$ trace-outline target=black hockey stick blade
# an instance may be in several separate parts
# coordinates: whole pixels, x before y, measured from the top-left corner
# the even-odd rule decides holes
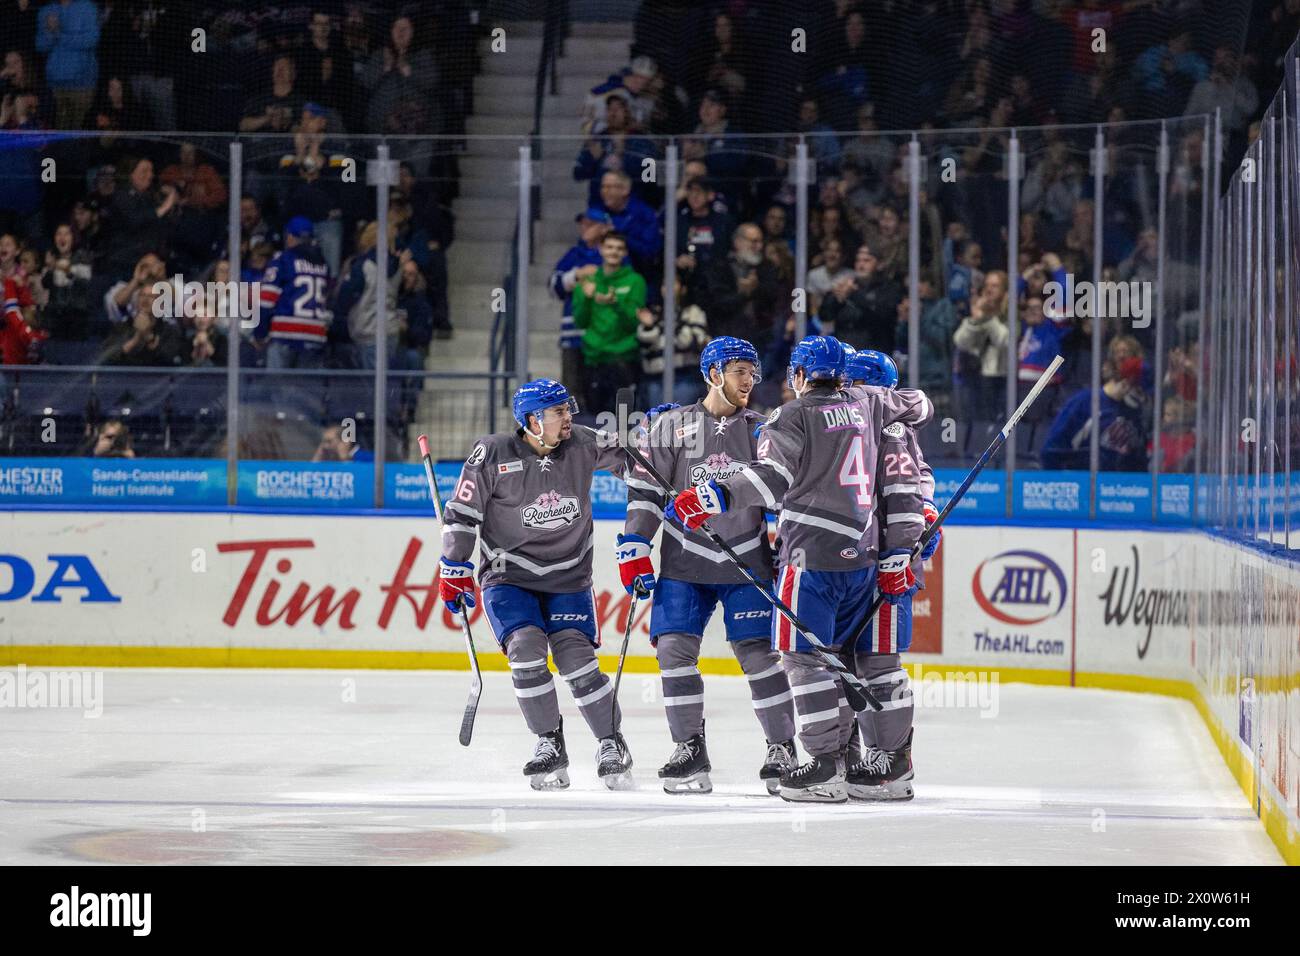
[[[463,716],[458,739],[461,745],[468,747],[471,741],[474,723],[483,686],[482,679],[468,619],[468,613],[461,603],[457,612],[460,619],[469,659],[472,676],[471,686],[467,703]],[[444,523],[444,515],[437,488],[435,472],[427,436],[422,434],[417,439],[434,510],[440,526]]]
[[[476,714],[482,690],[481,678],[476,677],[472,682],[466,707],[463,716],[459,736],[459,744],[468,747],[471,741]]]
[[[461,602],[458,612],[467,649],[472,675],[470,690],[460,729],[459,740],[461,745],[466,746],[470,744],[477,710],[483,687],[483,683],[468,618],[468,611]]]
[[[612,716],[617,715],[617,700],[626,657],[630,641],[630,637],[639,601],[650,596],[638,578],[634,585],[634,593],[630,601],[623,639],[617,665],[612,694]]]
[[[635,406],[635,389],[629,386],[625,386],[617,390],[615,401],[615,413],[617,424],[619,443],[623,444],[633,442],[633,436],[629,433],[628,421]]]

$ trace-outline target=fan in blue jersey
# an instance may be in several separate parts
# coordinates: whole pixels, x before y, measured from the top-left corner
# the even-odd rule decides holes
[[[319,368],[323,366],[324,351],[332,315],[327,303],[330,275],[323,253],[315,242],[312,222],[298,215],[285,225],[285,249],[270,261],[260,281],[260,316],[253,337],[267,345],[267,368]]]

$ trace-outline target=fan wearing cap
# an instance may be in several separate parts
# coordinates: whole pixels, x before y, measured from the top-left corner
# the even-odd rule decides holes
[[[563,304],[562,319],[559,346],[561,353],[561,379],[570,391],[581,392],[583,387],[582,331],[573,323],[573,292],[579,283],[594,276],[602,263],[600,250],[601,240],[612,227],[608,213],[594,206],[575,216],[578,227],[578,240],[557,262],[548,282],[549,289]]]
[[[636,334],[639,324],[637,313],[646,303],[646,284],[644,278],[627,263],[628,238],[616,230],[605,233],[600,245],[601,266],[594,274],[580,281],[573,291],[573,319],[576,327],[583,330],[582,344],[586,379],[585,399],[592,409],[612,408],[614,394],[621,386],[637,381],[640,347]]]
[[[267,368],[321,368],[323,363],[324,350],[332,315],[326,300],[331,273],[321,251],[314,241],[312,223],[304,217],[298,216],[289,220],[284,229],[285,249],[269,262],[261,279],[259,321],[253,333],[255,343],[267,347]]]
[[[1126,354],[1118,357],[1107,357],[1102,366],[1102,387],[1099,399],[1099,420],[1093,421],[1091,407],[1093,394],[1091,389],[1083,389],[1067,400],[1051,425],[1042,452],[1042,461],[1044,469],[1089,469],[1091,435],[1094,428],[1099,429],[1100,469],[1104,471],[1144,471],[1147,466],[1147,438],[1143,380],[1143,360],[1141,354]]]
[[[628,99],[616,91],[606,95],[605,125],[584,143],[575,160],[573,176],[576,181],[589,183],[589,203],[594,204],[600,201],[600,180],[603,173],[610,170],[619,170],[628,175],[634,185],[642,190],[643,198],[651,198],[649,191],[654,188],[653,184],[643,184],[641,175],[645,159],[658,159],[659,152],[654,143],[643,135],[640,127],[632,121]]]
[[[492,629],[509,662],[516,696],[528,728],[539,737],[534,754],[523,770],[535,790],[559,789],[568,786],[568,762],[555,687],[546,660],[550,654],[598,743],[597,773],[611,790],[630,786],[631,757],[619,731],[622,716],[613,703],[610,679],[599,670],[595,652],[601,641],[592,587],[593,537],[591,490],[594,472],[604,469],[622,477],[626,460],[615,436],[572,422],[578,404],[560,382],[543,379],[525,383],[515,392],[512,407],[518,426],[513,433],[481,437],[465,462],[445,515],[439,576],[440,597],[454,610],[475,606],[472,559],[477,537],[481,563],[481,600]]]
[[[685,187],[685,207],[679,210],[677,221],[677,268],[686,274],[688,285],[695,276],[701,274],[713,258],[725,256],[731,245],[731,236],[734,226],[729,214],[716,209],[714,204],[717,197],[713,182],[706,177],[697,177],[689,180]]]
[[[584,105],[582,126],[584,133],[600,133],[606,127],[608,98],[612,94],[617,95],[626,102],[632,122],[643,127],[647,126],[656,104],[652,91],[658,77],[658,67],[654,60],[647,56],[638,56],[620,73],[610,75],[606,81],[591,88]]]

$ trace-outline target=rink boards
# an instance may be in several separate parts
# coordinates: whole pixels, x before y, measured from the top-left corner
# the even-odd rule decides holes
[[[915,599],[916,633],[910,661],[914,682],[987,678],[1156,692],[1186,697],[1198,707],[1226,760],[1288,862],[1300,863],[1300,565],[1197,531],[963,525],[946,528],[942,548],[927,569],[928,588]],[[0,514],[0,665],[455,668],[467,666],[460,629],[435,599],[438,544],[433,521],[396,517],[192,513],[31,511]],[[611,556],[619,521],[596,521],[594,594],[605,656],[617,655],[628,605]],[[738,673],[716,616],[706,635],[706,671]],[[655,670],[648,639],[648,607],[641,605],[634,625],[629,670]],[[469,618],[484,667],[505,668],[486,620],[478,609]]]

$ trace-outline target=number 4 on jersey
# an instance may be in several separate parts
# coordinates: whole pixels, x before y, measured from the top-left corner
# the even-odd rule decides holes
[[[856,499],[859,505],[869,509],[872,505],[871,485],[872,476],[865,466],[863,440],[862,436],[854,436],[839,470],[838,479],[842,486],[857,488]]]

